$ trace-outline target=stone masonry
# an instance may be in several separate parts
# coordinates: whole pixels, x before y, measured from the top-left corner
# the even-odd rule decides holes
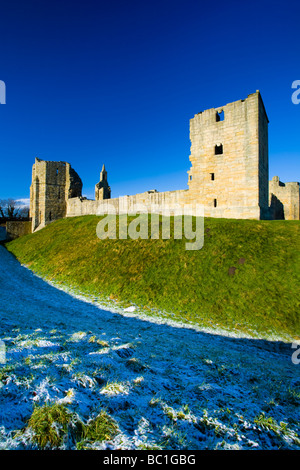
[[[197,114],[190,121],[191,154],[190,159],[192,165],[188,173],[188,189],[175,191],[159,192],[153,190],[138,194],[111,199],[111,190],[107,180],[107,172],[104,165],[100,174],[100,182],[95,185],[95,200],[89,200],[81,195],[82,183],[80,178],[67,162],[48,162],[37,159],[33,165],[30,210],[33,231],[58,218],[105,213],[112,207],[118,212],[135,209],[136,204],[140,204],[149,211],[155,208],[167,207],[173,209],[203,204],[205,216],[244,219],[271,219],[282,218],[299,220],[299,183],[283,183],[275,176],[269,185],[268,174],[268,117],[260,93],[256,91],[245,99],[230,103],[224,106],[203,111]]]
[[[82,182],[78,174],[74,171],[69,163],[65,162],[44,161],[36,158],[32,170],[32,183],[30,189],[30,216],[32,220],[32,231],[42,227],[54,220],[67,216],[67,201],[71,198],[81,197],[82,187]]]
[[[299,183],[295,182],[283,183],[280,181],[278,176],[274,176],[270,183],[270,204],[271,218],[274,219],[299,220],[300,218],[299,189]]]
[[[20,237],[28,234],[32,232],[31,222],[29,221],[7,221],[6,224],[6,240],[13,240]]]
[[[95,200],[101,200],[110,199],[111,195],[111,189],[108,184],[107,177],[107,172],[105,169],[105,165],[103,164],[102,170],[100,174],[100,179],[99,183],[96,184],[95,189]]]
[[[207,110],[196,115],[190,122],[191,154],[190,159],[192,166],[188,173],[189,181],[188,202],[197,201],[205,205],[205,215],[213,217],[238,218],[252,218],[256,219],[265,218],[268,208],[268,120],[260,94],[256,92],[244,100],[234,102],[220,108]]]

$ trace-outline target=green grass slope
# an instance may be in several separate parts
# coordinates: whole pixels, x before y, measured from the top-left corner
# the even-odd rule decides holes
[[[96,227],[100,218],[96,216],[85,216],[60,220],[33,234],[25,236],[6,244],[7,249],[36,273],[61,284],[66,285],[101,299],[109,297],[117,302],[133,303],[144,309],[145,313],[153,314],[153,310],[162,310],[174,320],[186,321],[202,326],[215,325],[229,329],[233,328],[245,332],[257,331],[261,335],[274,333],[280,336],[287,335],[296,338],[300,336],[299,306],[300,254],[300,223],[296,221],[268,221],[217,219],[205,218],[204,248],[197,251],[185,251],[186,239],[178,240],[140,240],[99,240],[96,235]]]

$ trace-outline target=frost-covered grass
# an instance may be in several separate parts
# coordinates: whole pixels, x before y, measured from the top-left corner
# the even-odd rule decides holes
[[[7,349],[7,364],[1,368],[0,381],[0,448],[21,449],[43,448],[80,449],[96,448],[129,449],[214,449],[218,448],[261,449],[300,449],[299,429],[300,382],[299,369],[291,363],[287,349],[282,345],[276,352],[276,344],[235,339],[203,334],[187,330],[142,323],[128,339],[129,331],[115,335],[116,318],[102,320],[100,310],[99,323],[92,331],[60,331],[50,332],[47,328],[35,330],[17,328],[3,336]],[[105,417],[101,436],[96,424],[98,416]],[[103,337],[108,347],[99,349],[98,343]],[[129,349],[134,356],[130,357],[117,353]],[[127,348],[129,339],[135,349]],[[92,432],[92,423],[98,430]]]
[[[118,428],[114,420],[102,409],[98,416],[88,422],[87,425],[83,426],[83,431],[81,435],[80,434],[81,439],[77,444],[77,449],[87,449],[91,447],[96,442],[108,441],[114,438],[118,433]]]
[[[28,422],[28,429],[32,431],[32,441],[37,443],[41,448],[45,448],[47,445],[51,448],[56,448],[61,446],[63,442],[63,438],[67,433],[68,426],[71,420],[71,415],[63,405],[55,403],[52,405],[46,405],[35,408]]]
[[[233,331],[227,336],[220,330],[195,330],[189,325],[164,323],[165,319],[142,317],[140,312],[110,311],[82,296],[69,295],[45,282],[20,265],[4,248],[0,247],[0,300],[1,310],[0,337],[6,345],[6,364],[0,365],[0,449],[177,449],[300,449],[299,434],[300,402],[300,366],[292,363],[291,356],[294,351],[289,344],[279,340],[267,340],[244,337]],[[45,409],[48,417],[45,421]]]

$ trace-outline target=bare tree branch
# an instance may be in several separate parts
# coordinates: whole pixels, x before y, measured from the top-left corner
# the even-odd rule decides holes
[[[0,217],[3,221],[10,220],[25,218],[28,218],[29,214],[29,207],[26,205],[20,204],[15,200],[11,198],[3,200],[0,200]]]

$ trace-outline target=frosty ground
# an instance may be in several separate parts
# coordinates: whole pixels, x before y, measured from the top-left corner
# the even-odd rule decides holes
[[[0,339],[5,343],[6,363],[0,365],[0,449],[34,449],[38,447],[27,424],[35,406],[56,403],[62,403],[85,423],[96,416],[104,409],[117,423],[118,433],[113,440],[87,443],[86,448],[105,449],[300,449],[299,428],[300,381],[300,365],[293,365],[291,344],[277,339],[264,340],[240,336],[215,330],[196,330],[188,325],[167,323],[163,317],[143,318],[137,309],[123,309],[98,303],[98,299],[89,299],[59,289],[36,276],[0,246]],[[61,449],[76,449],[76,443],[65,438]]]

